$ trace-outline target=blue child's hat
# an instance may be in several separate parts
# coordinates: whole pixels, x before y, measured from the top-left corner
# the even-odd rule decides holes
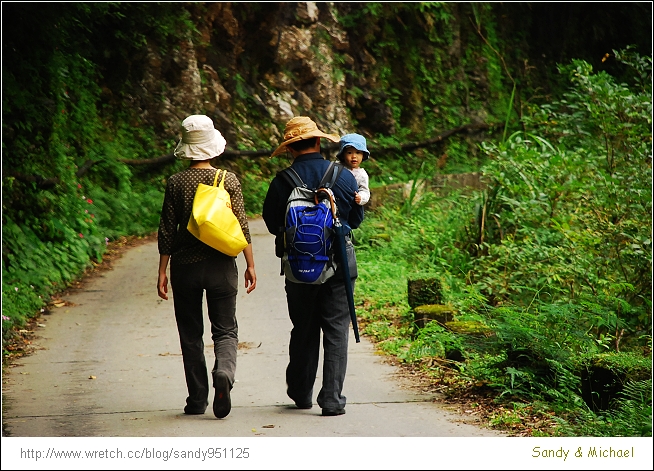
[[[369,152],[366,145],[366,139],[362,135],[353,133],[354,134],[347,134],[341,137],[340,142],[340,147],[338,152],[337,157],[340,160],[342,157],[343,150],[348,146],[354,147],[356,149],[364,153],[362,161],[367,160],[369,156]]]

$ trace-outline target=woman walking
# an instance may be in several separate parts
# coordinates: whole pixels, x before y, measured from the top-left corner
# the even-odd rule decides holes
[[[244,275],[247,294],[256,288],[256,278],[250,233],[244,207],[240,183],[235,174],[213,168],[209,161],[224,152],[226,142],[209,117],[202,115],[191,115],[182,122],[182,137],[174,152],[175,157],[191,161],[187,169],[168,178],[158,233],[158,246],[160,257],[157,288],[160,298],[168,300],[168,279],[166,272],[170,260],[170,276],[176,321],[179,333],[188,394],[184,410],[185,414],[203,414],[208,406],[209,387],[203,340],[204,327],[202,305],[205,292],[214,348],[215,358],[212,374],[214,392],[213,411],[217,418],[225,418],[231,410],[230,392],[234,382],[238,341],[238,330],[236,318],[236,298],[238,290],[238,275],[235,257],[224,254],[202,242],[186,229],[192,210],[194,196],[199,183],[212,185],[217,172],[225,172],[224,185],[231,198],[232,209],[239,222],[248,245],[243,251],[247,266]]]

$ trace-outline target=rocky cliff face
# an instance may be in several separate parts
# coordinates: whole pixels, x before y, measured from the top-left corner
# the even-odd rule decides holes
[[[174,50],[162,53],[155,44],[148,44],[139,91],[131,96],[143,120],[153,125],[164,135],[177,136],[180,123],[187,115],[201,113],[209,115],[226,136],[230,147],[273,147],[280,139],[285,121],[297,115],[310,115],[327,131],[339,134],[356,131],[369,135],[392,134],[396,131],[397,117],[387,102],[389,78],[379,75],[392,73],[398,64],[388,65],[389,58],[377,57],[369,45],[384,23],[379,18],[367,24],[353,24],[346,27],[337,19],[363,4],[346,4],[301,2],[248,4],[219,3],[207,4],[190,11],[198,34],[190,32]],[[421,119],[426,99],[417,86],[405,82],[403,90],[392,90],[411,108],[418,110],[411,119]],[[461,40],[458,28],[454,28],[446,52],[454,62],[460,57]],[[434,59],[433,45],[420,52],[433,56],[425,58],[427,64]],[[405,31],[407,35],[424,36],[424,31]],[[484,71],[474,70],[471,75],[485,75]]]
[[[334,52],[347,50],[347,34],[340,26],[335,15],[334,4],[306,3],[263,5],[250,21],[237,19],[232,3],[216,3],[209,6],[203,19],[198,22],[199,38],[190,35],[174,51],[163,55],[154,44],[149,44],[142,77],[140,98],[135,100],[143,119],[166,133],[177,135],[180,121],[190,114],[205,113],[212,117],[215,123],[231,140],[232,147],[236,142],[248,146],[261,145],[252,138],[255,134],[275,142],[281,137],[278,128],[295,115],[311,115],[331,132],[346,133],[352,129],[344,74],[340,72]],[[252,63],[259,56],[262,62]]]
[[[520,114],[522,102],[546,98],[557,74],[554,65],[578,58],[606,68],[612,61],[599,62],[610,49],[638,43],[644,51],[651,51],[651,4],[615,3],[592,10],[581,4],[390,2],[167,2],[35,4],[9,1],[3,8],[5,27],[3,83],[3,139],[17,141],[16,156],[31,152],[20,145],[36,128],[47,144],[59,111],[73,104],[84,122],[97,106],[103,125],[157,130],[157,147],[177,136],[180,120],[192,113],[208,113],[227,137],[230,148],[269,148],[280,140],[285,121],[293,115],[308,114],[327,130],[336,133],[357,131],[371,138],[390,137],[401,140],[420,140],[467,123],[505,122],[513,85],[517,85],[513,110],[513,123]],[[71,123],[70,135],[79,135],[79,124]],[[78,88],[62,99],[60,95],[70,87]],[[631,28],[613,28],[617,21]],[[79,160],[86,156],[82,145]]]
[[[572,40],[568,25],[584,11],[563,9],[559,18],[556,7],[536,4],[291,2],[177,3],[181,15],[187,15],[186,29],[179,34],[173,48],[166,48],[150,39],[145,55],[140,51],[129,66],[140,73],[126,99],[146,125],[154,125],[161,137],[177,135],[179,124],[188,114],[207,113],[227,137],[229,147],[254,148],[272,147],[280,138],[285,122],[293,116],[307,114],[332,133],[360,132],[370,138],[392,135],[422,137],[463,124],[505,120],[513,85],[518,88],[513,106],[515,115],[520,115],[524,90],[548,87],[554,74],[552,61],[566,62],[564,45],[582,44],[599,48],[600,39]],[[561,37],[556,40],[542,32],[558,25]],[[540,42],[544,37],[554,49]],[[591,60],[582,54],[573,57]]]

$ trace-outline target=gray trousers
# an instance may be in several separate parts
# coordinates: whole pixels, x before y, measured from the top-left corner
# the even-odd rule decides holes
[[[332,279],[321,285],[294,283],[286,280],[286,290],[289,315],[293,325],[289,347],[289,363],[286,371],[287,391],[288,396],[299,404],[311,403],[319,360],[320,338],[321,330],[323,335],[323,372],[322,387],[317,398],[318,405],[323,408],[345,408],[346,397],[341,394],[346,372],[350,317],[345,288],[342,279]]]
[[[234,382],[238,341],[238,328],[236,318],[236,298],[238,290],[238,273],[235,258],[221,255],[192,264],[172,265],[170,271],[176,321],[179,334],[188,393],[187,404],[192,409],[204,410],[208,404],[209,385],[204,350],[203,298],[206,291],[207,307],[214,347],[215,359],[212,375],[219,371],[226,373],[231,386]]]

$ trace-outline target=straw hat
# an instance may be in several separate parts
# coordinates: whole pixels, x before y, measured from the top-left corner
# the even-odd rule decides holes
[[[174,150],[174,154],[177,158],[185,160],[206,160],[211,159],[223,153],[226,145],[226,141],[220,132],[214,128],[213,121],[207,115],[191,115],[182,122],[182,137]]]
[[[307,117],[301,116],[292,118],[286,125],[284,133],[284,142],[270,155],[273,157],[287,150],[286,146],[297,141],[317,137],[328,139],[333,142],[338,142],[340,139],[338,135],[326,134],[319,130],[315,122]]]

